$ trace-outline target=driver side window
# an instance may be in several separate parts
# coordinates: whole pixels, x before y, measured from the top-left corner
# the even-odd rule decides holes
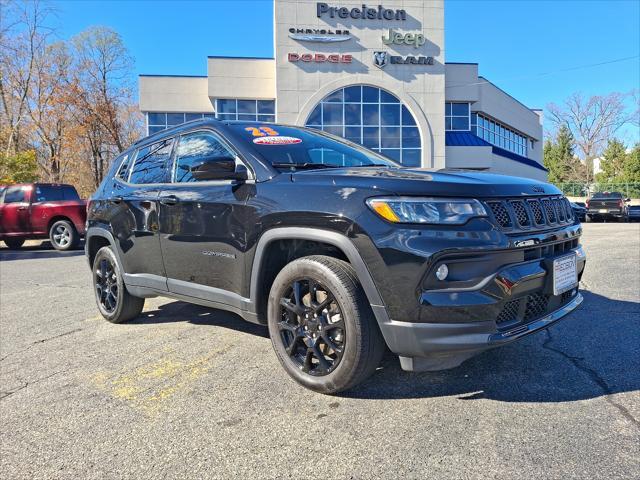
[[[222,158],[235,157],[235,153],[231,152],[212,132],[201,131],[203,132],[196,132],[185,135],[180,138],[176,155],[174,179],[175,183],[194,182],[199,181],[191,174],[191,167],[213,157],[218,157]]]

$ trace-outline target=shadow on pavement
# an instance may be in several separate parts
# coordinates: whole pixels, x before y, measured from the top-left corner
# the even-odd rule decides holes
[[[457,368],[438,372],[414,373],[402,371],[396,356],[388,351],[377,373],[364,383],[341,396],[352,398],[377,399],[425,398],[457,396],[462,400],[490,399],[508,402],[562,402],[588,399],[640,389],[640,303],[616,300],[583,290],[585,301],[580,309],[550,328],[509,345],[491,350],[467,361]],[[174,302],[162,306],[157,310],[148,312],[130,323],[145,324],[186,321],[196,324],[221,327],[268,338],[267,327],[249,323],[234,314],[180,302]]]
[[[18,249],[9,249],[2,244],[0,247],[0,261],[10,261],[32,259],[40,259],[66,257],[72,257],[84,255],[84,242],[81,242],[77,249],[64,252],[55,250],[49,241],[44,241],[39,245],[24,246]]]

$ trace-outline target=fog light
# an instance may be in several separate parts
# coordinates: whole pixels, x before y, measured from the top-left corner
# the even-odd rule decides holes
[[[447,265],[443,264],[438,267],[438,268],[436,272],[436,277],[441,281],[445,280],[448,275],[449,271]]]

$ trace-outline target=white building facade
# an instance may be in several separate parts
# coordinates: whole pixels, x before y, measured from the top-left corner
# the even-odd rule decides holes
[[[321,129],[364,145],[410,167],[476,169],[546,180],[547,172],[542,165],[542,116],[540,111],[530,109],[479,75],[477,64],[445,63],[444,0],[388,0],[380,4],[357,2],[320,2],[309,0],[274,0],[274,58],[247,58],[211,57],[207,59],[207,77],[142,75],[139,79],[140,110],[146,115],[148,134],[206,115],[221,119],[284,123]]]

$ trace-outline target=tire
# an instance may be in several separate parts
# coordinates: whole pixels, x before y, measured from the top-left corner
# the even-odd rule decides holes
[[[276,277],[271,289],[268,302],[268,325],[273,347],[282,366],[293,379],[305,387],[324,394],[334,394],[351,388],[363,381],[375,371],[381,360],[385,349],[384,341],[366,297],[351,265],[341,260],[325,256],[309,256],[293,261],[283,268]]]
[[[97,305],[102,316],[111,323],[123,323],[140,315],[144,306],[145,299],[131,295],[124,286],[122,270],[114,254],[110,247],[103,247],[96,253],[92,268],[92,279]]]
[[[68,251],[77,248],[79,243],[80,237],[75,228],[68,220],[60,220],[54,223],[53,223],[49,231],[49,239],[54,249],[61,251]]]
[[[21,248],[25,241],[25,239],[21,238],[7,238],[3,240],[7,247],[12,250]]]

